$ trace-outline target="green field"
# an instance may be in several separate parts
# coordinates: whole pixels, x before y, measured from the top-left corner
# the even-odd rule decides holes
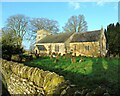
[[[60,75],[64,76],[65,79],[70,81],[73,84],[77,85],[78,88],[84,88],[82,87],[93,89],[97,87],[98,86],[102,86],[106,88],[109,92],[110,94],[114,96],[118,96],[118,87],[119,87],[118,83],[118,79],[120,72],[118,75],[118,71],[120,59],[118,58],[98,58],[82,57],[76,57],[77,62],[72,64],[70,58],[64,59],[66,58],[59,57],[61,58],[57,61],[59,62],[54,63],[55,60],[48,57],[44,57],[44,58],[35,59],[31,61],[23,63],[26,65],[30,66],[37,67],[44,70],[48,70],[52,72],[55,72]],[[83,60],[83,62],[79,62],[79,60],[82,58]]]

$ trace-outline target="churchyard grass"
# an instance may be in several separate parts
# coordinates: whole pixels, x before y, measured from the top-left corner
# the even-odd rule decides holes
[[[73,84],[77,85],[78,88],[84,88],[82,87],[93,89],[97,87],[98,86],[102,86],[106,88],[110,93],[112,95],[113,95],[117,94],[119,90],[118,89],[119,85],[118,84],[118,78],[120,74],[118,71],[120,59],[118,58],[100,58],[82,57],[76,57],[76,63],[72,63],[71,60],[71,58],[66,58],[60,57],[58,61],[57,62],[53,62],[56,60],[54,58],[50,59],[49,57],[43,57],[41,58],[35,59],[31,61],[30,61],[23,63],[28,66],[37,67],[44,70],[48,70],[56,73],[60,75],[64,76],[65,79],[68,80]],[[78,62],[81,60],[82,58],[82,62]]]

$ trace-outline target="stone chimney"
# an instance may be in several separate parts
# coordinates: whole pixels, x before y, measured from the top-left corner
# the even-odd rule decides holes
[[[49,35],[51,35],[51,33],[43,29],[42,30],[38,30],[37,33],[36,42],[37,42],[42,39]]]

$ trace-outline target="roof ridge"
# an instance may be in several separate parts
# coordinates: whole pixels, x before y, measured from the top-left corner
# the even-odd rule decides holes
[[[78,32],[75,34],[83,34],[95,32],[102,31],[100,30],[93,30],[95,31],[90,31],[82,32]]]

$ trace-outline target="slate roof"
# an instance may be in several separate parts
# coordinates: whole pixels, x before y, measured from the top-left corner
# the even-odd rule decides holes
[[[53,35],[49,35],[37,42],[38,43],[63,43],[74,33],[72,32],[68,33],[61,33]]]
[[[73,39],[72,37],[71,43],[76,42],[87,42],[98,41],[100,37],[101,30],[96,30],[94,31],[89,31],[82,33],[78,33],[74,34]],[[61,33],[53,35],[49,35],[37,42],[35,43],[63,43],[75,32],[70,32],[72,33]]]
[[[102,33],[100,31],[102,30],[97,30],[93,31],[90,31],[82,33],[77,33],[74,35],[72,41],[71,39],[71,43],[76,42],[87,42],[98,41],[100,37],[100,33]]]
[[[45,50],[47,50],[44,45],[36,45],[39,50],[47,51]]]

